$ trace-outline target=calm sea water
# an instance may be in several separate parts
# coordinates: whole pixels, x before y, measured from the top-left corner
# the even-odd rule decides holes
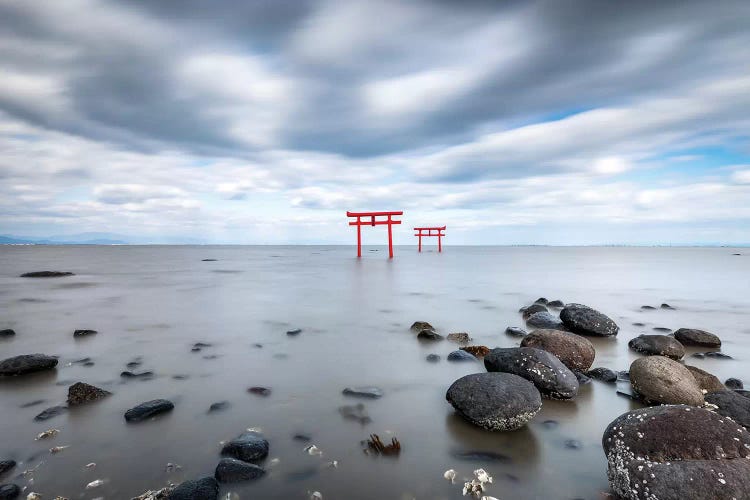
[[[257,482],[222,487],[222,497],[234,492],[241,498],[302,499],[319,490],[325,499],[461,499],[461,486],[442,479],[445,469],[454,468],[461,479],[482,466],[495,478],[487,494],[502,499],[597,499],[608,487],[600,437],[607,423],[636,404],[616,394],[614,386],[593,382],[572,402],[544,401],[542,410],[525,430],[492,434],[473,427],[455,415],[445,399],[446,388],[459,376],[484,370],[482,363],[451,364],[444,358],[456,345],[446,341],[425,345],[407,330],[414,320],[428,320],[443,333],[469,332],[479,345],[510,347],[519,341],[504,334],[506,326],[524,326],[517,309],[540,297],[587,304],[611,316],[622,327],[617,339],[592,339],[597,349],[595,365],[625,370],[636,356],[627,349],[627,340],[656,327],[694,327],[718,333],[733,360],[687,359],[723,379],[734,375],[750,384],[750,249],[656,248],[447,247],[442,254],[401,247],[390,262],[384,248],[368,247],[359,261],[352,247],[97,246],[0,247],[0,328],[15,328],[17,337],[0,342],[0,358],[37,351],[61,357],[57,371],[0,381],[0,459],[15,459],[21,464],[0,482],[13,482],[49,497],[125,499],[172,482],[213,474],[222,444],[249,428],[260,428],[271,444],[267,476]],[[68,386],[80,380],[114,392],[111,398],[78,408],[41,424],[32,420],[43,409],[65,401]],[[386,393],[380,400],[363,401],[372,421],[365,425],[341,417],[338,407],[360,402],[341,395],[345,386],[377,385]],[[156,420],[127,426],[122,414],[133,405],[155,398],[172,399],[176,410]],[[399,457],[374,457],[363,454],[361,442],[372,433],[400,439],[403,449]],[[157,375],[152,380],[123,382],[118,374],[137,356]],[[77,276],[54,279],[21,279],[19,273],[38,270],[73,271]],[[454,455],[466,451],[490,451],[507,457],[501,461],[466,461]],[[324,455],[311,457],[293,435],[305,433]],[[51,441],[34,441],[36,435],[51,427],[62,431]],[[274,392],[266,398],[245,392],[249,386],[266,386]],[[73,329],[98,329],[93,338],[73,339]],[[207,414],[208,406],[217,401],[231,402],[225,411]],[[642,305],[672,304],[676,310],[640,311]],[[201,352],[190,352],[193,342],[213,343]],[[436,365],[424,361],[429,352],[444,357]],[[89,491],[84,486],[99,478],[107,483]],[[96,364],[89,367],[69,363],[87,357]],[[22,470],[38,467],[30,478],[16,478]],[[293,327],[304,330],[298,337],[286,336]],[[165,470],[167,462],[181,466],[175,473]],[[51,446],[71,446],[51,456]],[[565,447],[568,440],[580,441],[578,449]],[[21,408],[35,400],[45,400],[37,406]]]

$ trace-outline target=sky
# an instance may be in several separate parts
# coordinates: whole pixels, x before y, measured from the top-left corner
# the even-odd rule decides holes
[[[347,225],[346,210],[404,210],[403,224],[394,231],[396,244],[414,244],[413,226],[447,225],[445,244],[651,245],[750,244],[750,1],[641,1],[319,0],[169,0],[130,2],[111,0],[0,0],[0,234],[39,237],[95,232],[125,235],[133,242],[191,242],[257,244],[355,244],[355,230]],[[383,226],[362,231],[364,244],[386,243]]]

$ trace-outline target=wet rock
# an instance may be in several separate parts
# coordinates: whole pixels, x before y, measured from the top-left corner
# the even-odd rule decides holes
[[[37,400],[33,400],[26,403],[20,405],[19,407],[22,408],[29,408],[35,406],[37,406],[46,402],[47,401],[43,399],[39,399]]]
[[[75,274],[71,272],[49,271],[38,271],[36,272],[30,272],[20,275],[20,277],[33,278],[52,278],[59,277],[72,276]]]
[[[527,333],[524,329],[517,327],[507,327],[505,331],[506,334],[512,336],[519,337],[523,337],[528,334]]]
[[[364,405],[360,403],[356,405],[347,405],[339,407],[339,412],[344,419],[351,420],[355,420],[364,425],[372,421],[367,413]]]
[[[429,362],[434,363],[439,362],[441,358],[440,357],[439,355],[432,353],[434,354],[431,354],[427,355],[425,359]]]
[[[417,335],[418,339],[432,341],[442,340],[444,337],[433,330],[423,329]]]
[[[489,430],[514,430],[524,426],[541,409],[541,398],[539,393],[532,383],[516,375],[508,373],[479,373],[465,376],[457,380],[451,385],[446,394],[446,398],[461,416],[473,424]]]
[[[680,328],[674,332],[674,337],[684,345],[707,347],[721,347],[721,341],[719,337],[712,333],[698,329]]]
[[[85,383],[79,382],[78,383],[71,385],[68,390],[68,395],[67,402],[69,406],[74,406],[98,400],[111,395],[111,393],[107,391]]]
[[[12,329],[4,329],[0,330],[0,338],[6,338],[11,337],[16,335],[16,332]]]
[[[744,397],[733,391],[723,391],[706,394],[705,397],[706,402],[717,406],[716,412],[723,416],[730,418],[745,428],[750,430],[750,398]]]
[[[211,404],[208,410],[208,413],[212,413],[222,411],[227,409],[232,405],[227,401],[220,401],[222,402],[218,402]]]
[[[28,355],[20,355],[3,360],[0,364],[0,376],[6,376],[21,375],[29,373],[51,369],[55,368],[59,362],[56,358],[42,354],[30,354]]]
[[[290,330],[285,333],[289,336],[295,336],[299,335],[302,331],[302,329],[298,328],[296,329]]]
[[[34,421],[45,421],[51,419],[64,413],[68,411],[68,406],[56,406],[46,409],[42,412],[34,417]]]
[[[172,411],[174,408],[174,404],[170,401],[163,399],[157,399],[142,403],[128,410],[124,416],[126,421],[131,422],[139,422],[153,417],[160,414]]]
[[[542,422],[542,426],[546,428],[547,429],[555,429],[559,426],[559,422],[555,420],[546,420]]]
[[[414,332],[419,332],[423,330],[433,330],[434,332],[435,328],[432,325],[427,322],[421,321],[416,321],[411,325],[410,329]]]
[[[451,333],[446,336],[447,340],[462,344],[470,342],[472,340],[468,333]]]
[[[593,379],[601,381],[607,383],[616,383],[618,378],[618,374],[614,371],[604,367],[598,367],[587,371],[586,375]]]
[[[481,345],[477,345],[473,346],[469,346],[461,347],[460,349],[469,353],[478,358],[484,357],[490,351],[489,347]]]
[[[607,316],[600,312],[585,305],[577,304],[567,304],[560,313],[560,318],[567,328],[574,333],[581,335],[609,337],[617,335],[619,328],[617,324]]]
[[[543,396],[553,399],[571,399],[577,395],[579,384],[574,374],[554,355],[544,350],[528,347],[518,348],[498,348],[491,350],[489,354],[484,357],[485,368],[490,372],[502,372],[511,373],[522,377],[532,382]]]
[[[247,390],[248,392],[259,396],[266,397],[270,396],[272,392],[273,391],[269,388],[257,386],[251,387]]]
[[[511,457],[503,454],[491,451],[476,451],[472,450],[468,451],[460,451],[456,450],[451,452],[451,456],[458,460],[466,461],[488,463],[486,462],[505,463],[511,463],[512,461]]]
[[[540,297],[533,303],[538,304],[547,305],[549,300],[543,297]]]
[[[140,378],[144,379],[151,378],[155,375],[152,371],[147,371],[139,373],[128,371],[124,371],[119,375],[123,378]]]
[[[654,331],[665,333],[669,333],[673,331],[672,330],[668,328],[664,327],[655,327],[651,329]]]
[[[559,300],[555,300],[548,302],[547,306],[549,307],[558,308],[562,308],[565,306],[564,302],[563,302]]]
[[[630,379],[630,374],[629,370],[623,370],[617,372],[618,378],[618,380],[629,381]]]
[[[630,378],[633,389],[647,402],[659,404],[682,404],[700,406],[704,403],[703,394],[699,385],[689,369],[672,359],[662,356],[651,356],[635,360],[630,366]]]
[[[645,325],[644,323],[640,322],[636,322],[632,323],[632,326],[640,327],[644,327]]]
[[[666,303],[662,303],[660,306],[661,309],[673,310],[676,309],[672,306]]]
[[[582,442],[578,440],[574,439],[569,439],[564,442],[564,444],[565,448],[570,449],[581,449],[583,446]]]
[[[552,353],[564,364],[572,371],[580,371],[584,372],[590,368],[595,358],[595,350],[593,344],[587,339],[581,336],[571,333],[548,329],[541,329],[530,332],[521,342],[521,347],[532,347],[544,350]]]
[[[717,377],[695,366],[684,365],[691,372],[698,384],[701,390],[708,392],[726,391],[726,389]]]
[[[359,386],[357,387],[349,387],[345,388],[342,392],[345,396],[373,399],[379,398],[383,396],[383,392],[380,388],[373,386]]]
[[[221,455],[230,457],[247,462],[252,462],[261,460],[267,457],[269,450],[269,443],[260,433],[249,431],[242,434],[236,438],[226,443],[221,451]]]
[[[202,262],[214,262],[218,260],[213,258],[208,258],[206,259],[202,259]]]
[[[95,330],[87,329],[78,329],[74,331],[74,337],[82,337],[96,334],[99,333]]]
[[[168,496],[168,500],[216,500],[218,497],[219,487],[218,483],[214,477],[206,477],[198,480],[191,480],[185,481],[176,487]]]
[[[133,360],[135,361],[128,362],[125,367],[131,370],[138,367],[142,365],[142,361],[138,360]]]
[[[17,485],[13,484],[5,484],[0,486],[0,500],[13,500],[19,497],[21,490]]]
[[[211,345],[213,344],[202,342],[195,342],[191,348],[191,352],[198,352],[202,351],[202,349],[213,346]]]
[[[591,383],[591,378],[589,377],[585,374],[581,372],[577,371],[572,371],[575,376],[579,384],[579,387],[587,384]]]
[[[11,470],[16,466],[16,462],[13,460],[0,460],[0,476]]]
[[[527,320],[531,316],[539,312],[548,312],[548,309],[544,305],[540,304],[534,304],[527,306],[523,307],[518,311],[522,313],[523,320]]]
[[[648,335],[644,334],[630,340],[628,346],[637,352],[648,355],[659,355],[668,357],[677,360],[681,359],[685,354],[685,347],[677,340],[669,336],[661,335]]]
[[[448,353],[447,360],[453,362],[463,362],[467,361],[472,362],[478,361],[478,359],[473,355],[463,350],[458,350]]]
[[[736,378],[730,378],[725,381],[725,386],[731,390],[744,389],[744,385],[742,381]]]
[[[311,441],[312,439],[309,435],[305,434],[298,433],[293,436],[292,439],[296,441],[307,442]]]
[[[633,410],[622,415],[609,424],[603,435],[602,443],[608,463],[608,475],[611,487],[620,498],[674,500],[691,498],[712,499],[749,498],[750,492],[750,454],[750,434],[732,421],[705,409],[681,405],[671,405]]]
[[[526,321],[527,325],[539,329],[548,329],[567,330],[560,319],[548,312],[537,312],[530,316]]]
[[[691,356],[700,359],[702,359],[706,357],[720,359],[733,359],[731,356],[717,351],[710,351],[712,352],[695,353]]]
[[[738,389],[739,390],[735,390],[734,392],[744,397],[750,398],[750,391],[746,390]]]
[[[260,478],[265,474],[265,470],[259,466],[232,458],[223,458],[216,467],[215,474],[216,480],[221,483],[228,483],[252,480]]]
[[[648,305],[644,305],[640,307],[642,308],[640,309],[645,310],[655,310],[656,308],[652,306]]]

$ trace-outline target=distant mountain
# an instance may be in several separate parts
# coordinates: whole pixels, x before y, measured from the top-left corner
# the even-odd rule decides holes
[[[8,235],[0,235],[0,244],[10,245],[12,244],[19,245],[23,244],[30,245],[118,245],[129,244],[125,239],[115,239],[104,233],[83,233],[77,235],[59,236],[55,236],[43,238],[28,237]],[[110,235],[117,237],[118,235]]]

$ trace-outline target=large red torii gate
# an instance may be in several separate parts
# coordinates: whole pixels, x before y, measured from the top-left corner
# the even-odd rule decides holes
[[[443,226],[441,227],[415,227],[414,230],[419,232],[414,234],[419,238],[418,251],[421,252],[422,248],[422,237],[438,237],[438,251],[441,252],[442,248],[441,239],[445,236],[444,232],[447,226]],[[428,231],[425,235],[424,231]],[[432,232],[435,231],[435,234]]]
[[[351,212],[347,211],[347,217],[356,217],[358,220],[349,222],[349,226],[357,226],[357,257],[361,257],[361,226],[366,225],[364,226],[388,225],[389,258],[393,258],[392,229],[392,225],[397,224],[401,224],[401,220],[393,220],[392,216],[399,216],[403,215],[403,211],[364,212]],[[376,220],[376,217],[386,217],[386,220]],[[363,217],[371,219],[369,220],[361,220]]]

